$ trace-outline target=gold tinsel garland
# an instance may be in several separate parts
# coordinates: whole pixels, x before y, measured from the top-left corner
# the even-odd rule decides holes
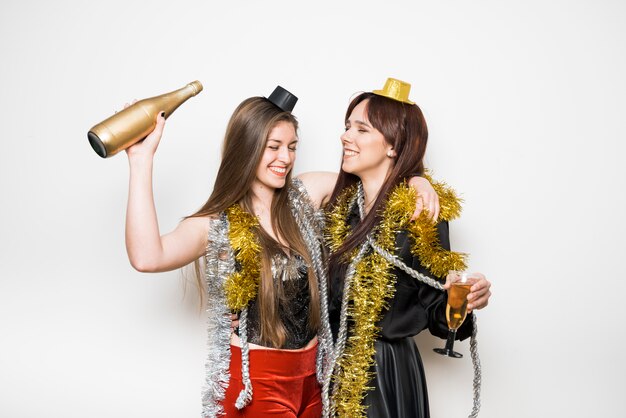
[[[440,199],[440,213],[437,221],[445,220],[449,221],[458,218],[461,212],[461,204],[463,200],[457,196],[455,191],[450,186],[443,182],[434,181],[430,174],[429,170],[422,176],[429,181]]]
[[[256,297],[260,278],[260,246],[258,238],[254,231],[259,228],[258,219],[244,210],[236,203],[226,210],[229,223],[229,236],[230,244],[235,254],[235,260],[241,266],[240,270],[229,275],[224,284],[224,288],[229,308],[234,311],[239,311],[247,306],[250,301]]]
[[[357,186],[355,185],[345,189],[339,196],[336,204],[331,211],[326,213],[327,223],[326,221],[325,235],[326,241],[331,251],[334,252],[341,246],[351,231],[350,227],[346,222],[349,212],[351,209],[350,204],[357,191]]]
[[[375,348],[374,344],[379,331],[377,326],[384,308],[395,292],[395,281],[390,263],[378,253],[372,252],[363,258],[355,267],[355,273],[350,286],[352,304],[348,306],[348,315],[352,320],[352,329],[346,342],[346,347],[342,356],[338,361],[335,382],[337,389],[333,400],[339,417],[362,417],[365,413],[365,408],[362,403],[372,377],[371,367],[374,362]],[[388,252],[395,253],[395,239],[398,232],[407,229],[415,242],[411,251],[440,278],[450,270],[464,267],[464,255],[450,252],[442,248],[437,238],[436,226],[424,211],[414,222],[409,221],[414,210],[417,196],[416,190],[403,183],[392,191],[383,210],[381,221],[371,235],[376,236],[376,244]],[[334,208],[328,215],[327,238],[331,251],[336,251],[350,234],[350,228],[346,223],[357,188],[352,187],[341,194]],[[460,204],[453,190],[438,184],[439,190],[445,192],[440,195],[441,214],[439,220],[448,220],[460,214]]]

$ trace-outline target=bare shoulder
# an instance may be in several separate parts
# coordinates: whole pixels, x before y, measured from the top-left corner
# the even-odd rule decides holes
[[[178,225],[177,229],[184,231],[189,234],[191,234],[199,241],[206,245],[208,233],[212,225],[219,217],[218,215],[207,215],[205,216],[198,216],[188,217],[182,220]]]
[[[297,176],[302,182],[316,208],[319,208],[331,195],[337,180],[338,174],[334,172],[308,172],[297,175]]]
[[[198,227],[204,226],[207,227],[219,217],[218,215],[205,215],[201,216],[192,216],[184,218],[181,222],[181,224],[195,225],[193,226]]]

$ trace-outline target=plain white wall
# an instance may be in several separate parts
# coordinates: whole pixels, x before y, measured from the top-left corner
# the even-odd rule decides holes
[[[302,125],[297,171],[338,170],[344,109],[354,92],[379,88],[388,76],[412,82],[411,97],[421,105],[431,129],[427,160],[436,177],[454,186],[465,198],[464,216],[451,224],[455,249],[471,253],[471,266],[486,273],[493,283],[492,304],[479,314],[479,345],[483,366],[483,417],[622,417],[626,348],[620,295],[626,290],[623,278],[625,178],[623,163],[626,103],[625,4],[620,1],[357,1],[313,2],[110,1],[106,2],[3,0],[0,7],[0,417],[198,417],[206,340],[202,315],[196,312],[193,297],[184,298],[179,271],[151,275],[135,272],[128,263],[123,242],[128,169],[125,154],[101,161],[87,144],[86,131],[128,101],[170,91],[198,78],[206,89],[183,106],[169,120],[154,168],[155,198],[163,233],[205,201],[213,185],[225,123],[235,106],[247,96],[268,95],[278,83],[300,96],[295,112]],[[463,417],[471,408],[471,364],[468,356],[460,361],[431,354],[442,342],[424,334],[418,340],[427,370],[433,418]],[[467,354],[468,343],[456,345]]]

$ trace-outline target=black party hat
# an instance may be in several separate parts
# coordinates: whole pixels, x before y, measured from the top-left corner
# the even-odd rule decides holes
[[[282,110],[286,112],[291,112],[295,106],[298,99],[297,97],[285,89],[278,85],[275,89],[267,99]]]

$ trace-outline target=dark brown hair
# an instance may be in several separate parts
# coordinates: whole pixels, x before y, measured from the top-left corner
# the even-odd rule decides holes
[[[380,220],[379,210],[386,200],[387,196],[392,189],[404,180],[416,175],[420,175],[424,173],[423,159],[427,145],[428,133],[426,122],[420,108],[416,105],[412,105],[404,103],[370,93],[363,93],[352,100],[346,112],[345,121],[347,122],[355,107],[360,103],[366,101],[366,107],[365,111],[370,124],[382,134],[386,142],[392,146],[395,153],[394,161],[387,178],[383,184],[373,206],[363,220],[358,224],[344,243],[336,252],[331,255],[330,261],[331,269],[343,263],[342,259],[361,243],[372,229]],[[331,211],[341,192],[359,181],[358,176],[340,170],[337,182],[330,199],[329,204]]]
[[[222,158],[212,193],[202,208],[189,217],[215,216],[238,202],[248,213],[253,213],[251,187],[256,177],[256,171],[265,150],[268,137],[273,128],[281,122],[291,123],[297,133],[298,125],[297,119],[289,112],[283,111],[263,97],[253,97],[243,101],[235,110],[228,124],[223,145]],[[275,286],[271,271],[271,256],[285,249],[260,227],[257,235],[261,246],[261,277],[258,296],[262,342],[278,349],[285,343],[286,332],[278,313],[278,303],[283,296],[281,279]],[[286,177],[286,186],[275,191],[271,206],[271,219],[274,235],[283,240],[290,250],[300,254],[311,267],[312,263],[305,243],[290,208],[288,198],[288,186],[291,181],[291,170]],[[310,312],[309,327],[316,332],[319,326],[319,295],[316,276],[313,269],[309,267],[308,274],[310,297]],[[199,291],[204,295],[204,285],[201,276],[197,274]]]

